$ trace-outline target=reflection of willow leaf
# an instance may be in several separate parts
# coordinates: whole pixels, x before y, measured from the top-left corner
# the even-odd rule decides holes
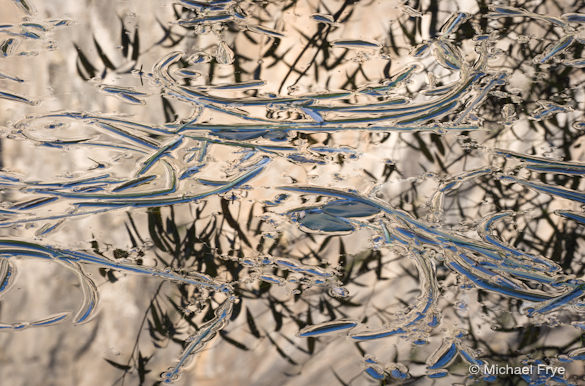
[[[79,75],[85,80],[93,79],[96,75],[96,69],[89,61],[81,49],[75,44],[74,45],[78,53],[78,58],[76,64]],[[83,73],[80,63],[83,68],[84,72]]]
[[[270,309],[275,322],[276,323],[274,332],[275,331],[276,332],[280,330],[283,324],[283,316],[281,312],[277,311],[274,302],[271,301],[269,304]]]
[[[130,46],[129,32],[125,27],[123,18],[120,17],[121,27],[121,33],[120,40],[122,48],[122,53],[124,57],[127,57],[129,53],[129,44]]]
[[[418,133],[413,133],[413,135],[417,142],[419,146],[418,147],[410,142],[404,141],[405,144],[415,150],[418,151],[422,152],[425,157],[431,162],[434,162],[434,158],[427,146],[427,145],[423,139],[422,139]]]
[[[431,1],[427,10],[427,14],[429,11],[431,14],[431,19],[429,25],[429,37],[432,39],[436,37],[437,27],[438,22],[439,2],[433,1]]]
[[[178,115],[175,110],[171,103],[168,99],[161,95],[161,98],[163,107],[163,111],[165,118],[165,122],[168,123],[176,122],[177,118],[178,120]]]
[[[332,70],[346,62],[346,57],[350,50],[344,50],[344,51],[341,55],[337,57],[333,63],[327,65],[327,61],[328,57],[324,55],[324,57],[321,63],[321,65],[324,69],[328,70]]]
[[[230,338],[226,332],[220,329],[219,334],[227,343],[228,343],[236,347],[241,350],[245,351],[249,351],[249,348],[245,345],[239,342],[232,338]]]
[[[138,366],[137,371],[138,369],[139,380],[141,385],[144,383],[145,379],[145,375],[152,371],[146,369],[146,365],[148,362],[152,357],[152,355],[148,357],[143,357],[140,351],[138,353]]]
[[[417,141],[419,145],[419,148],[425,156],[429,161],[429,162],[433,162],[434,158],[427,146],[426,142],[422,139],[419,133],[414,133],[413,135],[414,137]]]
[[[131,58],[133,61],[137,61],[140,53],[140,47],[139,32],[138,28],[136,28],[132,42],[132,54]]]
[[[174,220],[174,210],[171,206],[171,211],[172,218],[167,218],[166,231],[165,233],[172,236],[172,242],[174,242],[174,254],[175,258],[179,258],[181,250],[181,242],[178,230],[176,224]]]
[[[252,333],[255,337],[260,338],[260,333],[257,327],[253,317],[248,307],[246,307],[246,315],[247,323],[251,333]]]
[[[279,355],[288,362],[293,365],[299,364],[295,361],[288,355],[286,353],[276,342],[269,334],[268,332],[264,332],[266,336],[270,342],[275,348]]]
[[[252,246],[245,234],[240,227],[239,223],[233,217],[229,209],[229,201],[222,197],[221,202],[222,214],[227,222],[237,233],[240,238],[246,245],[250,247]]]
[[[100,45],[99,44],[95,37],[94,36],[93,41],[97,51],[98,55],[106,67],[112,70],[115,70],[116,68],[107,56]]]
[[[185,309],[181,307],[169,296],[168,295],[167,299],[175,309],[182,317],[182,319],[186,321],[190,326],[197,330],[200,328],[193,322],[192,317],[188,317],[185,313]]]
[[[394,38],[394,34],[392,32],[392,28],[389,28],[388,32],[388,36],[390,41],[390,46],[396,55],[400,55],[399,49]]]
[[[341,89],[357,89],[358,87],[356,81],[356,77],[359,71],[358,67],[350,76],[350,74],[346,72],[345,74],[346,78],[346,82],[341,86]]]
[[[338,381],[343,386],[349,386],[349,384],[344,381],[335,371],[332,367],[331,370],[333,374]]]
[[[331,320],[335,320],[336,318],[336,310],[334,306],[327,300],[324,298],[320,299],[325,307],[325,310],[321,311],[322,315],[326,309],[328,315]]]
[[[244,31],[243,34],[253,45],[258,45],[258,43],[252,36],[248,31]]]
[[[164,231],[160,208],[149,208],[148,213],[148,223],[149,233],[152,240],[156,247],[162,251],[166,252],[170,250],[170,246],[167,244],[163,244],[164,239],[160,236]]]
[[[103,359],[111,365],[121,370],[130,370],[131,368],[131,366],[126,365],[118,363],[114,361],[113,361],[106,358]]]
[[[133,231],[136,236],[141,243],[144,243],[144,241],[140,235],[140,233],[139,233],[135,223],[130,213],[126,213]]]
[[[157,310],[156,303],[158,302],[153,302],[150,307],[150,312],[152,320],[153,323],[156,331],[162,335],[164,335],[165,330],[161,322],[161,317],[160,319],[158,308]]]
[[[237,87],[238,84],[242,82],[242,78],[241,75],[244,74],[249,74],[247,73],[249,72],[242,68],[240,61],[242,57],[239,53],[235,44],[233,48],[234,59],[232,63],[234,70],[233,69],[234,74],[234,78],[236,85],[233,85]],[[261,62],[257,65],[261,67]]]
[[[309,351],[300,346],[294,341],[283,333],[278,333],[279,337],[283,339],[289,343],[289,344],[305,354],[309,354]]]
[[[167,28],[157,17],[156,20],[160,27],[163,29],[164,33],[163,37],[154,44],[155,46],[159,45],[165,48],[171,48],[177,45],[183,40],[185,36],[177,34],[171,31],[171,28]],[[165,43],[167,40],[171,42],[165,45]],[[175,40],[173,36],[177,36],[179,37]]]
[[[336,236],[332,235],[331,236],[327,236],[324,240],[319,247],[318,252],[319,253],[323,252],[323,249],[324,251],[326,247],[333,238],[334,237]]]
[[[329,25],[319,23],[317,32],[309,39],[302,31],[298,30],[298,32],[308,40],[306,44],[289,67],[289,69],[283,78],[277,92],[281,92],[288,78],[293,72],[297,71],[296,67],[306,52],[320,40],[322,43],[314,55],[309,65],[305,66],[305,73],[310,68],[321,50],[325,50],[329,48],[329,45],[326,40],[327,36],[331,30]],[[341,12],[348,5],[348,1],[345,1],[340,10]],[[340,13],[339,10],[334,17],[334,21],[339,17]],[[297,83],[304,74],[297,77]]]
[[[276,58],[276,51],[279,47],[281,43],[282,40],[280,39],[274,39],[267,50],[266,51],[266,52],[261,56],[265,58],[268,57],[272,57]]]
[[[440,154],[444,156],[445,154],[445,148],[443,144],[442,138],[443,137],[435,133],[431,133],[430,136],[431,140],[435,145]]]
[[[389,79],[391,77],[390,72],[392,61],[390,60],[388,60],[386,65],[385,66],[383,70],[384,77]]]
[[[26,0],[13,0],[14,3],[22,10],[28,15],[32,15],[34,11],[34,9],[32,5]]]
[[[404,35],[408,38],[411,47],[412,46],[416,46],[416,39],[415,35],[416,25],[414,26],[413,31],[408,31],[408,30],[404,24],[399,20],[398,19],[398,23]]]
[[[316,339],[312,337],[308,337],[310,338],[307,338],[307,346],[308,354],[310,355],[314,354],[315,350]]]

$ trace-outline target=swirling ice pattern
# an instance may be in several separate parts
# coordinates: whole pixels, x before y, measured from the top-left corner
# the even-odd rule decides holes
[[[122,208],[151,208],[199,201],[235,190],[267,189],[254,184],[278,160],[321,168],[335,155],[362,156],[355,148],[312,144],[300,145],[291,140],[296,134],[361,132],[372,133],[434,133],[483,131],[481,120],[474,115],[489,95],[509,82],[509,73],[489,64],[493,57],[493,37],[477,34],[474,40],[476,57],[470,60],[451,36],[474,15],[457,12],[446,20],[438,35],[414,48],[411,63],[376,85],[368,84],[349,91],[278,96],[274,95],[237,97],[219,96],[223,90],[259,90],[267,83],[258,79],[247,82],[193,86],[178,79],[196,78],[200,74],[181,67],[186,63],[202,60],[176,50],[160,58],[149,73],[133,72],[156,87],[162,95],[191,105],[195,113],[187,119],[156,126],[113,114],[65,111],[36,113],[12,124],[16,138],[41,146],[61,149],[98,147],[129,155],[137,160],[135,170],[125,177],[101,168],[84,177],[55,180],[33,180],[19,173],[4,171],[0,176],[0,184],[5,192],[18,192],[28,197],[5,206],[0,212],[0,227],[45,223],[36,234],[41,238],[72,217],[95,216]],[[420,293],[417,304],[379,330],[357,320],[342,319],[306,326],[299,331],[300,338],[345,333],[355,342],[371,341],[391,336],[429,336],[441,325],[440,292],[436,265],[440,263],[479,289],[522,301],[524,314],[533,317],[573,306],[582,309],[585,281],[567,274],[552,259],[523,251],[494,236],[495,224],[516,212],[498,212],[486,217],[477,225],[477,238],[444,227],[395,207],[374,195],[324,186],[294,184],[274,188],[277,192],[305,197],[318,196],[326,199],[313,206],[303,206],[279,213],[308,233],[346,235],[363,228],[380,237],[386,245],[406,247],[418,270]],[[91,265],[190,285],[227,296],[212,318],[191,337],[176,365],[161,375],[166,384],[177,379],[188,361],[227,325],[236,298],[232,285],[200,273],[185,274],[126,262],[122,263],[92,253],[65,249],[22,240],[0,240],[0,294],[9,293],[15,277],[14,257],[52,260],[77,274],[84,300],[74,315],[60,313],[37,320],[0,323],[0,329],[12,330],[51,325],[69,319],[75,324],[88,322],[95,316],[99,295],[95,284],[82,267]],[[521,186],[534,192],[584,204],[585,193],[531,179],[487,163],[481,167],[444,179],[430,200],[431,215],[440,218],[446,197],[466,184],[484,177]],[[523,18],[552,25],[563,35],[534,58],[533,65],[546,64],[559,59],[573,44],[583,44],[580,30],[585,15],[571,13],[557,18],[511,7],[493,6],[487,19]],[[234,23],[245,30],[275,39],[285,37],[281,32],[252,22],[227,1],[206,2],[182,1],[178,2],[199,15],[177,21],[187,27]],[[340,297],[350,296],[339,282],[336,271],[303,264],[290,258],[268,258],[257,260],[242,258],[238,264],[260,270],[268,266],[299,274]],[[517,161],[521,169],[534,172],[578,176],[585,174],[584,163],[534,156],[503,149],[476,148],[488,156]],[[457,355],[470,364],[485,364],[463,341],[461,332],[447,337],[427,361],[427,375],[431,378],[443,377]],[[433,62],[453,74],[452,83],[426,89],[424,101],[411,101],[410,95],[400,95],[415,75],[425,69],[416,61],[431,51]],[[4,56],[15,55],[19,41],[37,40],[55,28],[68,28],[68,20],[52,20],[0,26],[0,34],[8,38],[2,44]],[[217,147],[232,149],[236,158],[227,171],[230,179],[217,181],[199,176],[213,160],[208,155]],[[381,364],[367,355],[364,360],[364,372],[374,379],[409,377],[409,370],[402,364]],[[142,105],[149,92],[102,83],[96,86],[105,95],[115,97],[125,103]],[[343,39],[332,42],[334,48],[380,50],[379,42]],[[539,120],[571,109],[551,103],[534,112],[530,119]],[[218,46],[215,60],[226,65],[234,61],[234,53],[224,40]],[[37,101],[8,90],[0,92],[1,99],[36,107]],[[203,111],[236,120],[239,124],[221,124],[199,120]],[[297,119],[273,119],[266,113],[273,108],[296,113]],[[559,210],[557,214],[583,224],[585,215],[575,210]],[[333,27],[337,21],[332,15],[313,14],[314,21]],[[286,278],[264,273],[258,280],[282,285]],[[29,2],[14,2],[27,14],[35,13]],[[582,67],[583,58],[565,60],[565,66]],[[0,74],[6,82],[23,83],[17,75]],[[67,129],[72,123],[78,128],[72,136]],[[281,201],[277,200],[269,205],[277,209]]]

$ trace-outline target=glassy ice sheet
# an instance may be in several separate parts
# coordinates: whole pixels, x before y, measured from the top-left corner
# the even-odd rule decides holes
[[[585,2],[581,1],[522,1],[516,2],[357,0],[128,0],[78,1],[3,0],[0,4],[0,197],[0,383],[10,385],[226,385],[354,385],[404,383],[429,384],[578,384],[585,382],[584,179]]]

